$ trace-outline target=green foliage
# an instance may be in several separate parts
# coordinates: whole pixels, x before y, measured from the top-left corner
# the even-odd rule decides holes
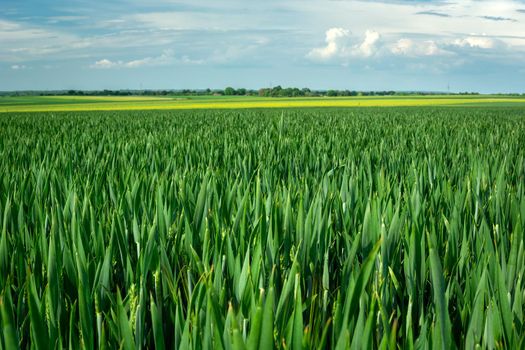
[[[520,348],[525,344],[525,248],[525,115],[522,109],[458,108],[375,108],[366,109],[310,109],[223,111],[164,111],[4,114],[0,115],[0,349],[27,348],[117,348],[272,349],[379,348],[383,349]]]

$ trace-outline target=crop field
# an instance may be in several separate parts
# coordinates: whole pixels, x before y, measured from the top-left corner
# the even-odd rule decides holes
[[[211,109],[298,108],[341,107],[380,107],[463,106],[478,107],[482,106],[525,107],[525,97],[479,95],[469,96],[449,95],[435,96],[387,96],[343,97],[310,97],[276,98],[245,96],[181,96],[159,97],[135,96],[116,97],[108,96],[40,96],[0,97],[0,112],[40,112],[63,111],[89,111],[142,110]]]
[[[88,104],[44,97],[18,105],[15,98],[0,98],[0,127],[0,349],[32,348],[37,349],[272,349],[424,349],[525,348],[525,110],[523,100],[434,98],[449,107],[386,107],[395,104],[423,105],[432,99],[317,99],[337,107],[336,101],[372,101],[383,108],[296,108],[169,110],[177,105],[223,107],[222,103],[249,103],[249,99],[217,102],[212,99],[128,101],[108,99],[89,103],[92,109],[115,109],[160,106],[161,111],[58,111],[83,109]],[[306,100],[253,99],[253,107],[276,107]],[[475,106],[500,102],[507,107]],[[466,102],[470,108],[449,105]],[[45,109],[49,112],[26,112]]]

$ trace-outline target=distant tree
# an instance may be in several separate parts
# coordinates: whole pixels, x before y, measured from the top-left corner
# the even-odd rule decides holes
[[[270,94],[273,97],[277,97],[281,96],[282,91],[282,87],[279,85],[271,89]]]
[[[291,97],[292,95],[293,89],[289,88],[285,88],[281,90],[280,90],[278,95],[281,97]]]
[[[241,95],[243,96],[247,94],[247,90],[244,88],[240,88],[236,90],[237,94],[236,92],[237,95]]]
[[[226,87],[224,90],[224,94],[228,96],[235,95],[236,95],[236,90],[234,88],[230,87]]]
[[[301,90],[297,88],[293,88],[292,91],[292,96],[295,97],[300,96],[304,96],[304,94]]]

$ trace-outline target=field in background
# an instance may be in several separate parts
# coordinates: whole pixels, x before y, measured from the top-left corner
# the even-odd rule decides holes
[[[408,108],[298,109],[16,113],[0,113],[0,349],[30,348],[139,349],[426,349],[525,348],[525,108]],[[116,104],[122,108],[175,105],[176,101],[91,98],[93,108]],[[58,107],[63,108],[66,98],[35,98],[36,109],[45,101],[60,101]],[[226,99],[198,99],[199,105],[225,103]],[[405,99],[354,99],[391,104]],[[251,105],[283,102],[275,99],[254,99]],[[412,98],[413,103],[428,103],[428,98]]]
[[[224,96],[143,97],[139,96],[134,97],[60,96],[27,96],[25,97],[0,97],[0,112],[33,112],[56,111],[124,110],[203,109],[234,109],[267,108],[330,107],[384,107],[407,106],[525,106],[525,97],[480,96],[407,96],[363,97],[334,97],[278,98],[236,96],[230,97]]]

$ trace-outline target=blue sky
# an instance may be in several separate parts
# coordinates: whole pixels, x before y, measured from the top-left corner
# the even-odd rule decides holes
[[[446,91],[448,85],[452,91],[509,92],[525,92],[525,0],[402,1],[304,0],[280,1],[274,0],[258,1],[220,0],[174,1],[163,0],[141,1],[28,0],[24,1],[3,0],[0,4],[0,90],[49,89],[135,89],[222,88],[226,86],[253,88],[274,85],[305,87],[320,89],[389,90],[421,90]]]

